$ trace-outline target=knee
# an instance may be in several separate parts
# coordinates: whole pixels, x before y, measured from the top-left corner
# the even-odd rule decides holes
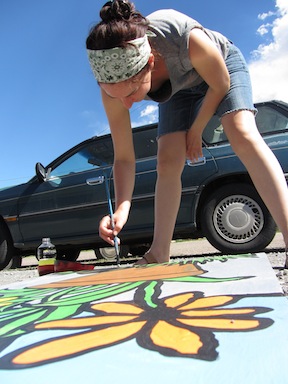
[[[225,115],[222,119],[222,123],[226,134],[228,138],[232,148],[236,154],[236,155],[240,157],[253,152],[257,151],[258,148],[262,148],[265,143],[257,128],[254,115],[251,111],[235,111],[237,112]]]
[[[166,157],[161,157],[157,159],[157,172],[158,176],[167,177],[175,177],[181,176],[184,167],[185,161],[185,159],[181,159]]]
[[[256,134],[246,133],[239,136],[237,138],[233,138],[230,142],[232,148],[237,156],[240,158],[250,153],[254,153],[256,152],[261,148],[266,145],[263,139],[260,134]]]

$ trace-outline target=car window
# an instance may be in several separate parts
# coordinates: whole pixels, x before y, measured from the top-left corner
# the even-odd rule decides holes
[[[256,116],[256,122],[259,130],[262,134],[265,133],[270,133],[278,131],[282,131],[288,129],[288,118],[276,110],[268,106],[262,106],[258,108],[258,112]]]
[[[227,138],[225,133],[224,132],[223,127],[218,116],[214,115],[210,120],[206,127],[205,128],[202,136],[205,143],[210,145],[213,144],[225,141],[227,141]]]
[[[288,129],[288,118],[282,114],[278,111],[270,107],[265,105],[265,106],[258,106],[258,112],[256,115],[256,123],[259,130],[261,134],[270,133],[282,131]],[[207,145],[211,145],[227,141],[227,138],[224,132],[223,127],[218,116],[214,115],[211,119],[207,125],[203,133],[203,139]]]
[[[78,173],[91,170],[100,167],[112,165],[114,156],[113,151],[113,146],[111,138],[110,137],[103,139],[97,139],[91,143],[88,144],[73,154],[52,170],[50,176],[53,177],[61,177],[75,173]],[[140,159],[157,155],[157,126],[154,126],[150,129],[138,131],[136,129],[133,133],[133,137],[136,159]]]
[[[133,137],[135,153],[136,159],[141,159],[149,157],[152,157],[157,155],[157,126],[156,126],[151,127],[151,128],[137,132],[137,128],[133,132]]]
[[[77,152],[65,160],[59,165],[52,170],[51,175],[53,177],[58,177],[71,174],[76,173],[87,171],[104,166],[111,165],[113,162],[113,147],[112,142],[110,138],[106,138],[102,140],[98,139],[88,144]]]

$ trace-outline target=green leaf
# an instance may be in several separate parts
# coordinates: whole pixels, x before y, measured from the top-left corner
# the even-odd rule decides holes
[[[1,328],[0,332],[0,336],[8,337],[15,333],[17,331],[21,330],[21,328],[25,325],[30,324],[34,324],[35,321],[40,318],[45,314],[46,310],[39,310],[38,312],[32,315],[29,315],[7,324]]]

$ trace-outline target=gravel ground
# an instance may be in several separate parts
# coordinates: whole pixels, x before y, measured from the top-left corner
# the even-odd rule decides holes
[[[38,277],[38,273],[36,263],[36,259],[32,261],[30,266],[28,265],[16,270],[5,270],[0,272],[0,286],[9,284],[15,282],[19,282],[24,281]],[[281,250],[270,251],[266,253],[269,260],[282,288],[284,294],[288,297],[288,269],[282,269],[285,262],[285,253]],[[209,256],[212,256],[210,252]]]
[[[285,253],[283,252],[274,252],[266,254],[268,257],[274,271],[278,279],[284,294],[288,297],[288,269],[284,269],[283,267],[285,263]]]
[[[27,280],[35,278],[39,276],[38,272],[36,267],[26,267],[24,268],[12,270],[4,270],[0,272],[0,286],[16,282],[27,281]]]

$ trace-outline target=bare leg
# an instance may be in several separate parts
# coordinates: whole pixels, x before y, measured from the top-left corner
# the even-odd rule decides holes
[[[185,162],[186,156],[186,132],[176,132],[160,136],[158,143],[158,157],[157,172],[158,176],[156,185],[155,202],[155,214],[154,235],[152,244],[150,250],[147,255],[147,259],[150,255],[159,263],[169,261],[170,245],[172,238],[181,198],[182,185],[181,184],[181,176]],[[145,259],[140,261],[136,264],[146,263]]]
[[[225,115],[222,119],[222,123],[226,134],[235,152],[245,166],[256,188],[266,205],[283,235],[286,247],[288,247],[288,191],[286,181],[280,165],[277,159],[262,138],[256,126],[253,113],[249,111],[239,111]]]

